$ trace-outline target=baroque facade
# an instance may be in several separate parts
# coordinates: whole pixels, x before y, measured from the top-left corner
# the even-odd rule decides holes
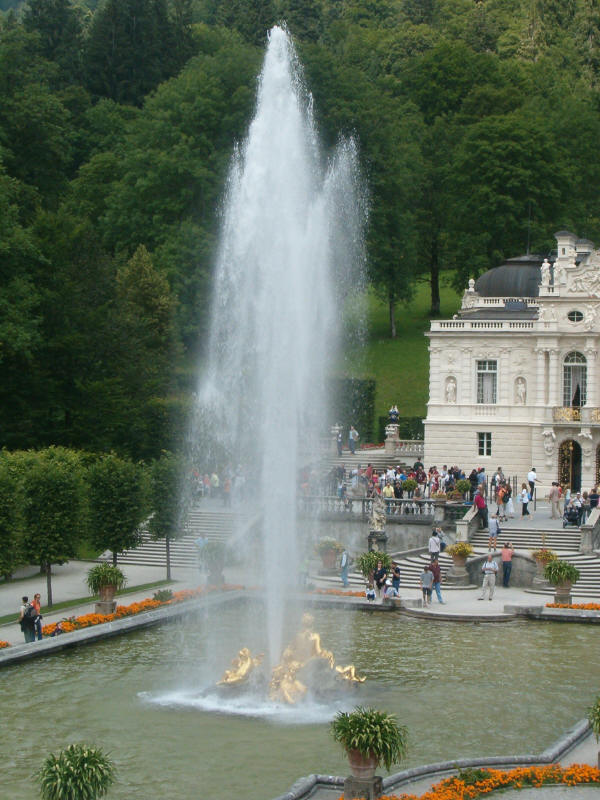
[[[491,472],[501,465],[506,475],[516,475],[522,482],[533,465],[545,489],[555,480],[574,489],[589,489],[600,482],[600,390],[598,368],[598,342],[600,331],[600,253],[589,240],[583,240],[566,230],[556,233],[557,251],[547,258],[529,255],[510,260],[469,283],[459,313],[451,320],[432,321],[429,333],[430,371],[428,412],[425,422],[425,464],[458,464],[465,469],[483,465]]]

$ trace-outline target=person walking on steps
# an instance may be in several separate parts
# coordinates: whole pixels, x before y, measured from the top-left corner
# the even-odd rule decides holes
[[[350,450],[353,455],[355,454],[356,444],[359,438],[359,434],[353,425],[351,425],[348,438],[349,446]]]
[[[483,564],[482,569],[483,575],[484,573],[481,596],[477,600],[485,600],[486,589],[489,595],[488,599],[491,601],[493,597],[495,587],[496,575],[498,571],[498,565],[493,559],[492,553],[488,553],[487,559]]]

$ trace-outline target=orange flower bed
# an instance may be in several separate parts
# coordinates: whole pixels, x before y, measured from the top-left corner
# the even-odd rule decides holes
[[[91,613],[62,620],[60,623],[63,634],[96,625],[114,621],[121,618],[134,615],[165,606],[178,604],[201,596],[211,591],[230,591],[242,589],[242,586],[226,584],[220,587],[203,587],[173,592],[171,600],[161,601],[150,598],[135,602],[125,606],[118,605],[114,613],[106,615]],[[42,631],[43,636],[51,636],[59,623],[56,622],[43,626]]]
[[[10,643],[3,640],[0,640],[0,649],[10,647]]]
[[[585,764],[574,764],[564,768],[555,764],[541,767],[522,767],[507,771],[488,769],[466,770],[454,777],[448,778],[435,785],[428,791],[421,795],[406,794],[387,796],[382,796],[379,800],[474,800],[497,789],[501,790],[509,788],[518,789],[526,787],[538,788],[548,784],[560,784],[572,786],[579,784],[600,783],[600,770]],[[473,778],[468,778],[469,772]]]
[[[545,607],[552,608],[577,609],[584,610],[593,610],[600,611],[600,603],[571,604],[567,604],[547,603]]]
[[[339,590],[335,589],[313,589],[310,593],[316,594],[336,596],[355,597],[365,597],[364,591]]]

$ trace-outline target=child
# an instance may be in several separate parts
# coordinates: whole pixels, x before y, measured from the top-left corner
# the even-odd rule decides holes
[[[370,584],[366,584],[365,593],[366,598],[370,602],[374,602],[376,598],[376,595],[375,590],[372,583]]]

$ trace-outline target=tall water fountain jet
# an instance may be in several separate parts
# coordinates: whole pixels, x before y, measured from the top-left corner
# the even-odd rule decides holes
[[[279,26],[271,30],[258,88],[256,111],[245,141],[234,153],[228,179],[216,271],[207,367],[200,383],[195,439],[204,456],[245,479],[244,513],[260,515],[268,637],[267,661],[272,668],[281,657],[285,598],[296,585],[299,566],[296,517],[298,470],[310,456],[317,457],[318,438],[325,434],[330,423],[326,383],[338,343],[338,320],[347,288],[356,284],[356,268],[361,266],[364,216],[354,143],[341,141],[328,165],[323,161],[312,117],[311,99],[304,87],[299,66],[289,34]]]

